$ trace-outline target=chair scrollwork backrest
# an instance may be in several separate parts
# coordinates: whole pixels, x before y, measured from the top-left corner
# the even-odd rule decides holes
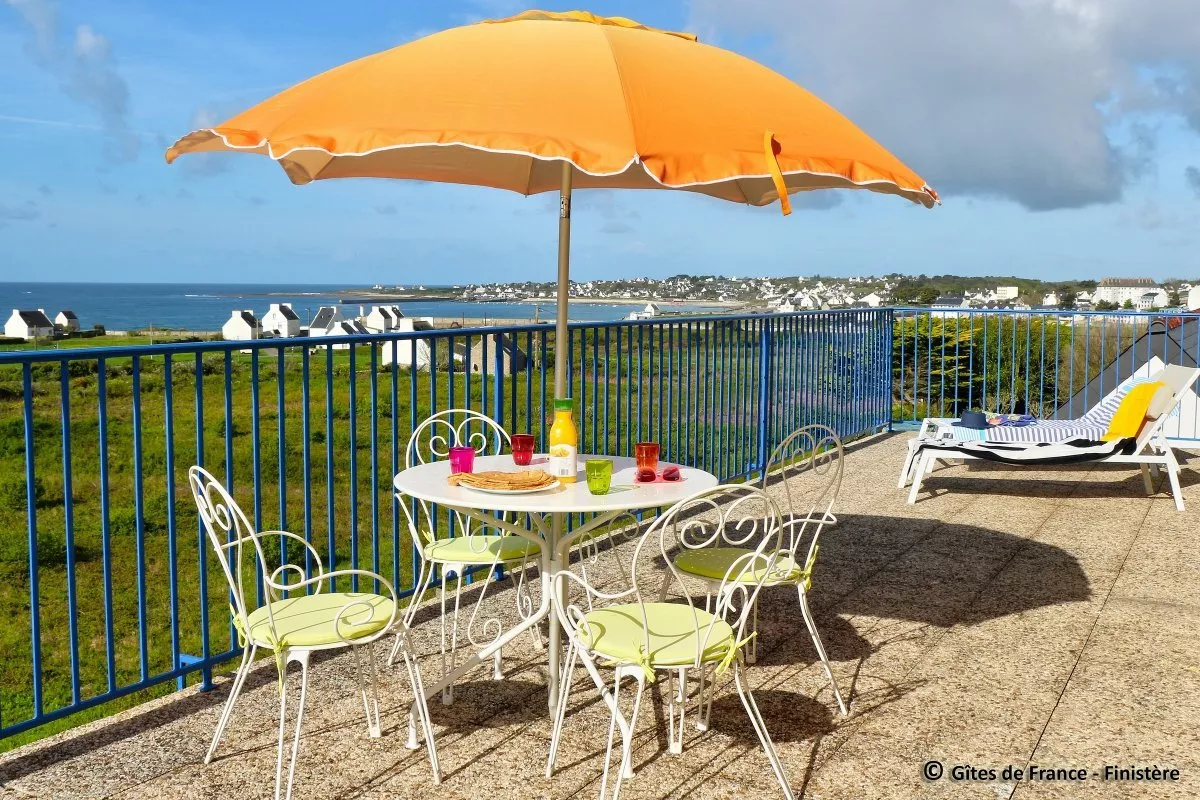
[[[276,626],[274,604],[295,592],[321,593],[328,579],[355,576],[369,580],[393,602],[380,607],[357,594],[350,594],[333,619],[334,631],[343,644],[364,644],[389,632],[398,617],[398,598],[392,585],[379,574],[359,569],[324,570],[319,552],[301,536],[287,531],[257,531],[220,481],[200,466],[189,468],[189,483],[199,514],[231,591],[231,609],[241,635],[246,637],[251,629],[250,613],[265,607],[270,641],[286,645]],[[378,632],[366,637],[352,633],[350,629],[387,617]],[[265,602],[260,606],[256,600],[260,586],[265,590]],[[305,567],[304,563],[312,565],[311,571]]]
[[[809,579],[816,560],[819,538],[824,528],[837,523],[833,508],[841,488],[845,453],[839,437],[829,426],[814,424],[797,429],[779,444],[769,459],[761,480],[763,489],[777,481],[782,482],[786,498],[784,525],[786,550],[802,567],[805,580]]]
[[[716,643],[714,636],[718,621],[725,620],[734,630],[733,651],[744,642],[745,628],[760,589],[764,584],[781,578],[779,560],[782,543],[782,516],[775,502],[763,490],[748,484],[718,486],[680,501],[654,520],[636,543],[627,582],[618,590],[605,592],[566,568],[553,576],[559,590],[553,594],[555,610],[566,629],[583,642],[589,641],[586,614],[595,608],[618,603],[637,604],[642,615],[645,654],[650,652],[652,626],[645,607],[657,600],[664,588],[674,588],[684,602],[679,606],[691,612],[693,631],[699,644],[694,665],[698,666]],[[701,607],[695,601],[705,593],[690,583],[689,577],[674,565],[673,558],[680,548],[699,548],[732,541],[739,542],[747,551],[728,566],[712,607],[712,617],[702,616]],[[580,603],[560,604],[569,583],[581,588],[585,596]],[[662,587],[663,573],[650,565],[664,565],[669,572],[668,587]]]
[[[477,455],[499,455],[510,445],[510,436],[498,422],[482,413],[467,409],[451,409],[431,415],[413,430],[405,449],[405,467],[410,468],[417,465],[448,458],[450,447],[463,446],[473,447]],[[435,538],[438,529],[435,510],[426,501],[412,501],[400,496],[399,503],[407,519],[414,542],[427,543]],[[457,512],[448,512],[456,536],[470,536],[484,526]]]

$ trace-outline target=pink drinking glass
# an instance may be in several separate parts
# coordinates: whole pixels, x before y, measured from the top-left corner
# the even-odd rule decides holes
[[[454,446],[449,449],[449,457],[451,472],[453,474],[472,472],[475,452],[474,448],[469,446]]]
[[[517,466],[527,466],[531,464],[533,455],[535,450],[535,437],[530,434],[514,434],[511,438],[511,443],[512,455],[514,462]]]

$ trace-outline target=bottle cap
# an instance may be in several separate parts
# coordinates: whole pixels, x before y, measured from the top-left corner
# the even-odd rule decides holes
[[[572,399],[568,397],[569,398],[556,398],[554,401],[554,411],[573,411],[573,403]]]

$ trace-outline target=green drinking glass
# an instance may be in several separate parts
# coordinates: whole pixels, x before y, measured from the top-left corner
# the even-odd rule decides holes
[[[607,494],[610,490],[613,467],[612,461],[607,459],[588,459],[585,463],[585,469],[588,488],[592,494],[601,495]]]

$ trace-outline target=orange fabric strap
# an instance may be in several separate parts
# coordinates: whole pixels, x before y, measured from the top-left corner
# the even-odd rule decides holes
[[[768,169],[772,180],[780,200],[781,210],[784,216],[791,214],[791,205],[783,175],[776,156],[776,148],[778,144],[775,139],[773,132],[768,130],[764,134],[764,148]]]

